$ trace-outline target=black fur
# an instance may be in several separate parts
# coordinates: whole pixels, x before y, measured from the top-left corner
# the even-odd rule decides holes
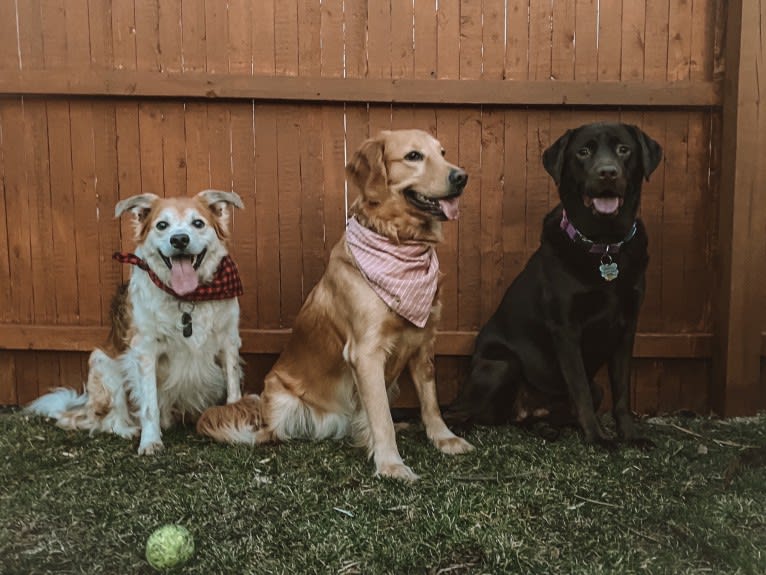
[[[629,410],[630,364],[639,310],[644,296],[648,238],[643,224],[637,217],[643,180],[648,178],[661,160],[661,147],[634,125],[597,123],[568,131],[543,153],[543,164],[558,186],[561,203],[544,218],[541,245],[506,292],[496,312],[478,334],[468,381],[447,414],[448,419],[486,424],[535,421],[540,418],[559,423],[576,416],[586,441],[612,446],[614,441],[606,434],[595,415],[602,393],[593,383],[594,374],[604,365],[608,366],[617,430],[623,440],[641,445],[650,444],[639,436]],[[561,229],[562,209],[577,230],[588,239],[600,244],[616,244],[629,238],[612,257],[620,272],[616,280],[606,281],[599,270],[602,254],[590,253],[588,244],[571,238]],[[602,198],[621,198],[617,213],[596,212],[594,199],[603,207]],[[630,234],[635,222],[635,235]]]

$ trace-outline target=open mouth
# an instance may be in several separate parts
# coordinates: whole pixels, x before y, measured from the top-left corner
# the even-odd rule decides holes
[[[459,197],[463,190],[443,198],[434,198],[428,197],[408,187],[403,193],[405,197],[413,206],[442,220],[454,220],[458,218],[459,214]]]
[[[192,292],[199,286],[199,279],[196,272],[203,260],[206,254],[206,248],[197,255],[191,254],[180,254],[167,257],[160,251],[159,253],[163,261],[171,272],[171,277],[170,286],[178,295],[184,295]]]
[[[623,203],[623,198],[616,195],[605,195],[596,197],[592,197],[586,194],[583,198],[584,205],[591,208],[594,213],[602,215],[616,215]]]

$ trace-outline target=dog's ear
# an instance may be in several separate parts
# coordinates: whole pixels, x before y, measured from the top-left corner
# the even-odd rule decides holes
[[[644,132],[637,126],[632,125],[628,125],[629,129],[633,132],[634,137],[641,147],[641,155],[644,178],[648,181],[650,176],[658,166],[662,156],[662,148],[660,144],[655,141]]]
[[[385,194],[388,185],[387,174],[384,158],[384,146],[385,132],[381,132],[377,137],[366,140],[354,154],[345,168],[347,176],[356,186],[367,200],[374,202],[379,201]]]
[[[546,170],[552,177],[557,186],[559,185],[563,168],[564,160],[564,153],[570,138],[574,130],[568,130],[560,137],[548,148],[544,152],[542,157],[543,165]]]
[[[212,189],[200,191],[198,197],[207,205],[219,215],[230,205],[240,209],[244,209],[244,205],[239,195],[234,192],[228,192]]]
[[[197,199],[209,208],[218,223],[217,230],[219,237],[224,238],[228,236],[228,229],[230,218],[230,211],[229,206],[233,206],[240,209],[244,209],[244,205],[239,195],[234,192],[228,192],[212,189],[200,191],[197,195]]]
[[[127,211],[131,211],[138,223],[143,222],[154,204],[160,197],[150,193],[145,193],[127,198],[117,203],[115,207],[115,218],[119,217]]]

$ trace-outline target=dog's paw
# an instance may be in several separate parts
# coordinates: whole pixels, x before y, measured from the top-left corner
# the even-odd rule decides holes
[[[135,437],[139,434],[139,428],[128,424],[117,424],[113,426],[113,432],[117,435],[126,439],[131,439]]]
[[[384,464],[377,467],[376,476],[386,477],[405,481],[412,482],[419,480],[419,476],[414,473],[411,468],[401,463],[392,463],[388,464]]]
[[[139,445],[138,452],[139,455],[153,455],[157,454],[162,451],[164,447],[162,441],[150,441],[152,442],[143,443],[143,442]]]
[[[435,438],[433,442],[436,447],[443,453],[452,455],[465,453],[475,450],[474,446],[465,440],[457,436],[450,436],[452,437],[439,438]]]

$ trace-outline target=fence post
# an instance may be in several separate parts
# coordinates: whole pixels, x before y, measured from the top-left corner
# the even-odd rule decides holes
[[[765,269],[766,265],[766,135],[766,94],[759,94],[759,71],[762,83],[766,63],[764,41],[760,36],[759,24],[766,16],[759,13],[761,3],[737,0],[728,3],[726,33],[722,129],[718,254],[718,283],[715,296],[715,337],[713,363],[712,407],[718,414],[729,416],[752,414],[766,406],[766,391],[761,379],[761,353],[766,303]]]

